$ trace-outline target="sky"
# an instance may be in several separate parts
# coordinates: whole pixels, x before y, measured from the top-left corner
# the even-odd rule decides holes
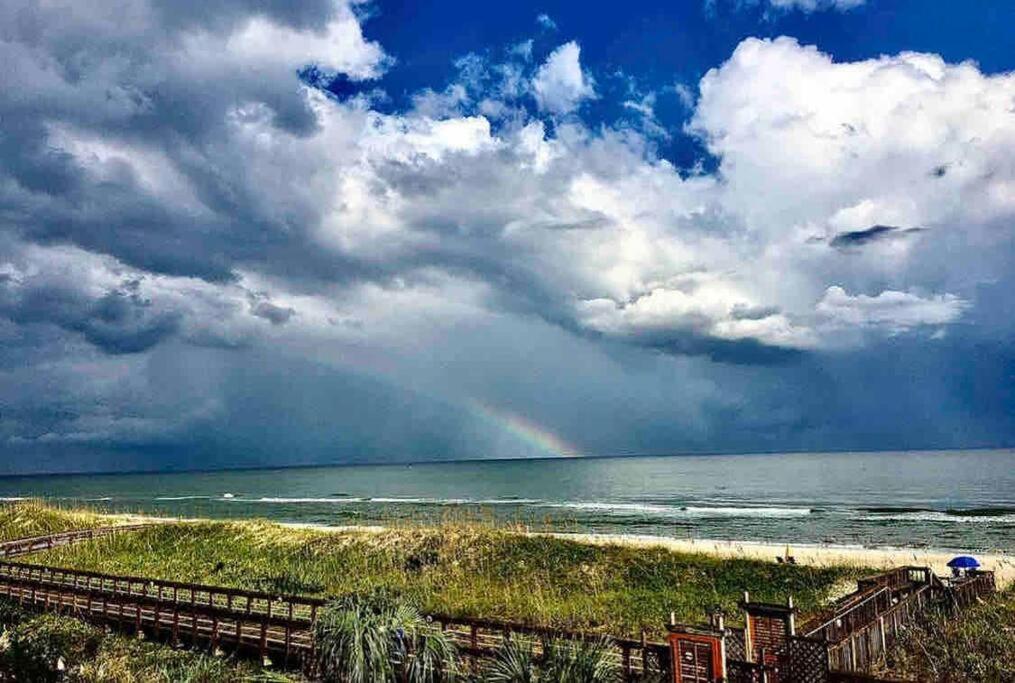
[[[858,0],[699,0],[627,3],[289,0],[9,0],[0,5],[0,406],[0,474],[489,458],[688,453],[1011,447],[1015,438],[1015,5],[1008,1]]]

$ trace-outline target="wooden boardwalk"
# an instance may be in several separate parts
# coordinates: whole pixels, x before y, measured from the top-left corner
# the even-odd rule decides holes
[[[139,523],[137,524],[118,525],[71,531],[33,537],[22,538],[8,541],[0,542],[0,557],[14,557],[98,538],[107,537],[115,534],[129,532],[153,526],[153,523]]]
[[[961,578],[942,581],[929,568],[912,566],[898,568],[859,582],[858,590],[845,598],[830,610],[809,620],[801,627],[804,636],[821,638],[827,643],[829,670],[845,674],[859,674],[869,672],[884,661],[889,649],[906,627],[921,618],[926,609],[933,604],[948,606],[957,612],[970,606],[979,599],[996,591],[993,572],[975,572]]]
[[[208,645],[213,649],[224,647],[270,659],[284,667],[296,665],[309,670],[313,659],[312,623],[323,600],[291,596],[279,596],[258,592],[55,568],[20,563],[0,562],[0,594],[28,607],[70,615],[96,623],[110,625],[129,632],[140,633],[175,644]]]
[[[86,571],[0,560],[0,594],[31,608],[65,614],[175,644],[226,649],[267,659],[284,668],[297,667],[313,675],[315,660],[313,626],[324,599]],[[479,657],[492,655],[508,635],[530,635],[537,641],[557,637],[598,640],[602,635],[570,632],[498,620],[432,615],[426,617],[449,635],[461,652]],[[635,680],[647,672],[665,672],[669,666],[669,652],[667,644],[642,639],[609,639],[611,653],[627,680]],[[143,528],[148,525],[132,525],[63,533],[0,544],[0,557],[12,557]]]
[[[325,599],[59,568],[0,560],[0,595],[34,609],[60,613],[176,644],[224,649],[255,656],[284,668],[299,668],[312,677],[315,671],[314,625]],[[801,625],[798,636],[790,625],[787,655],[780,677],[770,670],[770,680],[809,682],[841,680],[867,672],[881,660],[899,631],[916,618],[932,602],[947,601],[957,612],[995,590],[993,573],[977,571],[960,580],[941,581],[927,567],[902,567],[859,582],[858,590]],[[527,635],[538,643],[548,638],[599,639],[599,634],[577,633],[498,620],[431,615],[426,618],[447,633],[462,653],[477,657],[490,656],[508,636]],[[643,635],[641,639],[608,639],[610,650],[626,681],[661,675],[663,681],[673,675],[671,644],[648,641]],[[143,524],[76,531],[0,543],[0,557],[13,557],[148,527]],[[758,681],[771,667],[764,662],[745,658],[745,635],[742,629],[724,630],[731,680]],[[801,667],[805,654],[807,674]]]

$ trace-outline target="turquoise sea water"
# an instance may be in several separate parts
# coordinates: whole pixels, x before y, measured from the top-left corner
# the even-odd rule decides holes
[[[0,498],[42,497],[112,509],[190,516],[265,517],[281,521],[337,525],[482,517],[562,530],[701,538],[1015,551],[1015,450],[904,453],[770,454],[460,462],[435,464],[358,466],[157,474],[87,475],[0,478]]]

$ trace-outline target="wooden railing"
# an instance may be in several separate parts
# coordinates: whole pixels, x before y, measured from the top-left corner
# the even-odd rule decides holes
[[[839,642],[851,634],[864,628],[910,593],[922,587],[938,590],[943,588],[943,584],[928,567],[912,566],[903,566],[877,575],[858,580],[858,590],[841,599],[832,607],[813,616],[801,625],[799,631],[807,637],[820,637],[832,644]]]
[[[313,667],[313,625],[325,599],[291,595],[62,568],[19,562],[0,561],[0,593],[25,605],[49,611],[68,612],[79,617],[133,631],[144,631],[172,642],[210,643],[214,647],[225,645],[262,656],[276,656],[286,665],[297,663],[307,672]],[[478,657],[491,656],[506,638],[518,635],[533,637],[539,649],[543,640],[558,638],[593,640],[603,639],[625,680],[635,680],[649,674],[665,674],[669,669],[669,650],[667,644],[642,639],[610,638],[599,634],[567,631],[500,620],[433,614],[427,618],[447,633],[462,652]],[[40,550],[72,542],[71,535],[61,535],[61,539],[39,540],[21,546]],[[80,541],[102,535],[74,532],[73,538]]]
[[[61,546],[108,536],[120,533],[134,531],[152,526],[152,523],[133,524],[109,526],[63,532],[41,536],[24,538],[0,542],[0,557],[13,557],[50,549]]]
[[[957,579],[952,579],[946,586],[953,609],[960,610],[969,607],[983,597],[996,591],[995,574],[990,571],[975,571]]]
[[[867,672],[883,661],[891,645],[897,640],[900,631],[920,617],[931,604],[948,604],[956,611],[964,609],[995,590],[994,572],[974,572],[960,578],[942,582],[928,567],[903,567],[869,579],[860,581],[857,593],[843,603],[831,616],[816,624],[809,625],[806,634],[824,637],[828,642],[829,666],[832,671],[852,673]]]
[[[313,661],[313,623],[325,601],[320,598],[273,594],[246,590],[18,563],[0,562],[0,594],[47,611],[70,612],[80,617],[136,631],[146,630],[175,642],[211,643],[213,647],[226,644],[264,656],[277,655],[286,665],[295,662],[307,669]],[[461,651],[474,656],[491,656],[507,636],[526,635],[541,643],[544,639],[559,638],[594,640],[603,638],[601,634],[577,633],[505,621],[431,614],[428,618],[448,634]],[[640,639],[605,638],[611,654],[626,680],[634,680],[648,673],[666,673],[669,665],[667,644]]]
[[[529,636],[538,642],[561,638],[570,640],[603,641],[608,648],[611,661],[618,666],[625,681],[637,679],[644,676],[665,675],[670,669],[670,651],[667,643],[647,640],[643,632],[641,639],[618,638],[596,633],[570,631],[501,620],[463,617],[435,614],[428,616],[450,635],[460,650],[474,656],[488,656],[493,654],[506,638],[517,636]]]
[[[849,672],[869,672],[874,666],[883,661],[890,647],[896,640],[900,631],[918,618],[928,605],[931,599],[931,587],[925,584],[910,593],[863,625],[848,633],[844,637],[829,645],[829,666],[831,670]]]
[[[8,578],[33,581],[51,587],[90,590],[117,596],[138,596],[157,600],[164,604],[215,607],[248,615],[273,617],[278,616],[308,624],[314,620],[318,609],[325,602],[319,598],[275,594],[264,592],[122,575],[116,575],[22,563],[0,562],[0,581]]]
[[[313,645],[309,620],[290,619],[283,615],[270,615],[265,612],[250,614],[241,609],[227,609],[214,601],[174,602],[148,592],[123,589],[138,585],[125,580],[118,584],[110,576],[106,581],[70,583],[51,581],[39,577],[5,574],[0,577],[0,594],[29,607],[68,614],[91,621],[114,625],[129,631],[146,631],[157,637],[169,639],[173,642],[208,643],[214,648],[229,642],[239,650],[257,652],[262,658],[271,654],[280,656],[287,666],[294,656],[307,668],[313,663]],[[193,591],[190,595],[199,596],[201,591]]]

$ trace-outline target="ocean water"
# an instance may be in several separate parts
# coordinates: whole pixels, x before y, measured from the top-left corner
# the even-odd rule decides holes
[[[973,451],[735,455],[488,461],[429,464],[350,466],[156,474],[82,475],[0,478],[0,498],[40,497],[102,508],[184,516],[259,517],[282,521],[328,525],[428,522],[444,519],[486,519],[565,531],[776,542],[1015,551],[1015,450]]]

